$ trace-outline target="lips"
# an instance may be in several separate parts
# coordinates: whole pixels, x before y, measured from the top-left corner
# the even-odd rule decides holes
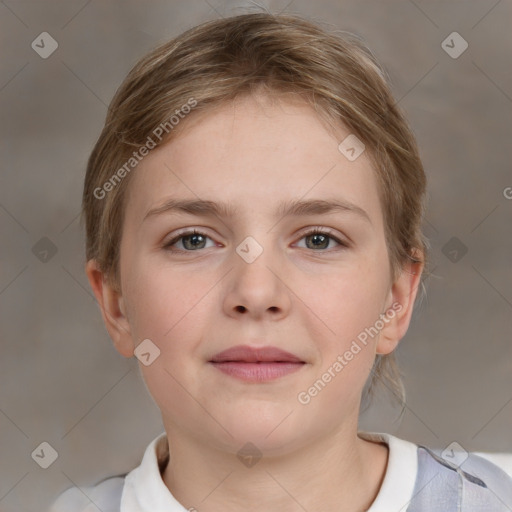
[[[230,348],[215,355],[209,362],[212,366],[224,374],[242,381],[249,383],[256,383],[260,384],[274,381],[290,374],[294,373],[307,366],[305,361],[302,361],[298,356],[275,347],[267,346],[259,348],[255,348],[245,345],[238,345]]]
[[[233,362],[250,363],[266,363],[270,362],[277,363],[306,363],[297,356],[293,354],[272,346],[268,346],[257,348],[244,345],[237,345],[214,355],[210,362],[217,363]]]

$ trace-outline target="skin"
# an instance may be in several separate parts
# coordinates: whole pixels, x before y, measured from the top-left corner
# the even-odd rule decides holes
[[[392,282],[376,179],[366,152],[351,163],[338,149],[338,145],[350,132],[342,126],[333,134],[306,103],[290,97],[276,101],[264,96],[247,96],[203,113],[192,113],[184,122],[179,136],[148,154],[132,175],[121,243],[121,293],[109,287],[93,259],[86,264],[86,271],[110,335],[119,353],[130,358],[139,342],[149,337],[162,353],[149,367],[138,363],[147,387],[160,409],[172,457],[161,478],[180,504],[206,512],[222,510],[357,511],[368,508],[378,493],[387,466],[388,446],[358,438],[357,431],[361,394],[376,355],[391,353],[408,330],[423,264],[408,264],[396,281]],[[208,362],[214,354],[237,344],[273,345],[296,354],[307,363],[297,372],[270,382],[248,383],[223,374]],[[403,307],[307,406],[298,402],[297,393],[307,390],[347,349],[360,332],[371,325],[396,301]],[[273,217],[275,207],[284,199],[347,199],[366,211],[371,222],[345,212],[281,218]],[[200,216],[171,212],[143,219],[148,211],[170,197],[230,202],[239,210],[234,217]],[[234,250],[249,235],[263,248],[263,254],[249,264]],[[315,249],[314,240],[303,235],[312,226],[331,229],[334,237],[350,243],[345,248],[331,238]],[[241,463],[236,453],[249,441],[263,454],[252,468]],[[183,228],[197,229],[208,235],[194,244],[191,238],[176,241],[173,252],[163,247]]]

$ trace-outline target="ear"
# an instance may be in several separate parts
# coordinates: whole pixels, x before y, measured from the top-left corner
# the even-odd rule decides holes
[[[128,320],[126,314],[124,300],[121,293],[117,291],[111,286],[95,260],[91,259],[85,264],[85,270],[90,284],[100,308],[106,327],[115,347],[119,353],[126,357],[132,357],[134,354],[134,345]]]
[[[411,261],[406,263],[399,276],[392,286],[386,301],[387,305],[386,312],[381,317],[386,325],[381,331],[376,347],[376,354],[389,354],[396,348],[400,340],[407,332],[410,322],[419,285],[424,267],[423,261],[418,263]],[[416,259],[423,260],[421,253],[415,252]]]

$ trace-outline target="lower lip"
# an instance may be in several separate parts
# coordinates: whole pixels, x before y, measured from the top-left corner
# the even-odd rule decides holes
[[[220,363],[212,362],[211,364],[224,373],[231,376],[245,381],[254,382],[263,382],[276,379],[295,372],[301,369],[306,363],[278,362],[263,362],[255,363],[233,362],[224,362]]]

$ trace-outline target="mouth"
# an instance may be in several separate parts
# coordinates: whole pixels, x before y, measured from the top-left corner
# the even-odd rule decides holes
[[[257,347],[251,347],[247,345],[238,345],[223,351],[213,356],[210,362],[219,363],[230,362],[253,363],[306,363],[296,355],[273,346]]]
[[[276,347],[269,346],[257,348],[239,345],[218,353],[208,362],[223,373],[241,380],[252,382],[262,382],[276,379],[297,371],[304,367],[307,364],[297,356],[289,352],[284,351]]]

